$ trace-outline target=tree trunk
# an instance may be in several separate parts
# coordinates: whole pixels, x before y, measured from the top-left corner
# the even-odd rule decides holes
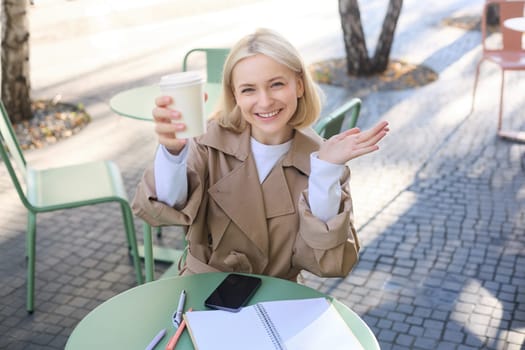
[[[382,72],[386,70],[388,63],[396,27],[402,6],[402,0],[390,0],[383,24],[381,32],[372,61],[372,70],[376,72]]]
[[[492,25],[498,25],[499,23],[499,8],[498,4],[490,4],[487,10],[487,24]]]
[[[10,116],[12,122],[18,122],[32,118],[30,94],[29,45],[29,36],[27,16],[28,5],[27,0],[2,0],[2,40],[1,55],[2,77],[1,89],[2,95],[2,100]]]
[[[359,75],[360,73],[369,71],[370,61],[368,54],[364,33],[361,21],[359,6],[356,0],[339,0],[339,12],[340,14],[347,60],[347,72],[351,75]]]
[[[340,14],[347,60],[347,73],[350,75],[363,76],[382,72],[386,70],[396,27],[397,22],[402,8],[402,0],[390,0],[383,24],[382,29],[373,58],[369,57],[366,45],[366,39],[364,35],[360,14],[359,6],[357,0],[339,0],[339,12]]]

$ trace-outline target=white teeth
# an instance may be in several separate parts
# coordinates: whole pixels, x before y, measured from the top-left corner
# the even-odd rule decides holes
[[[265,118],[269,118],[274,116],[280,111],[276,110],[278,111],[274,111],[269,113],[257,113],[258,116]]]

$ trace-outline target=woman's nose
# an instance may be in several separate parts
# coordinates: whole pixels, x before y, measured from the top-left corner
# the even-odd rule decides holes
[[[261,90],[259,96],[258,102],[260,106],[268,106],[272,104],[273,100],[273,99],[270,92],[263,90]]]

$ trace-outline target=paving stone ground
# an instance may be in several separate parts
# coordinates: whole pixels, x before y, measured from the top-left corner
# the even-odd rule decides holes
[[[362,317],[377,336],[382,349],[525,349],[525,145],[500,139],[495,135],[498,101],[499,71],[489,64],[484,65],[474,111],[469,114],[475,66],[480,55],[480,33],[442,25],[443,19],[452,16],[474,14],[481,9],[482,1],[452,0],[432,3],[405,0],[392,55],[430,67],[439,74],[439,80],[427,86],[400,91],[382,91],[363,96],[364,103],[358,125],[365,129],[381,119],[391,122],[391,131],[380,152],[351,162],[355,218],[363,248],[360,261],[349,276],[343,279],[325,279],[305,274],[307,284],[342,301]],[[26,213],[11,185],[4,167],[0,167],[0,349],[62,349],[73,328],[91,310],[112,296],[135,286],[132,264],[127,253],[119,209],[112,204],[38,215],[36,309],[31,316],[25,312],[25,275],[24,242]],[[113,68],[111,77],[104,77],[109,71],[84,73],[78,63],[77,75],[59,78],[37,73],[35,95],[62,93],[73,100],[85,100],[94,121],[74,138],[26,154],[29,162],[38,167],[95,159],[114,159],[121,168],[130,197],[144,168],[152,159],[155,141],[150,125],[116,116],[109,110],[108,100],[115,91],[154,80],[154,73]],[[343,54],[336,32],[337,10],[306,2],[298,23],[323,19],[317,30],[328,34],[310,39],[327,54]],[[525,73],[513,72],[505,77],[505,126],[525,130],[524,109]],[[80,17],[86,16],[87,1],[48,1],[37,5],[42,13],[56,5]],[[349,97],[344,89],[323,85],[327,98],[327,110]],[[273,1],[255,1],[247,7],[234,6],[220,15],[245,11],[247,18],[254,10],[276,5]],[[156,243],[174,246],[180,245],[180,232],[174,228],[166,231]],[[315,61],[320,57],[305,40],[304,45],[290,28],[289,34],[298,41],[308,60]],[[194,34],[197,41],[222,36],[225,40],[238,36],[225,29],[209,37],[203,32]],[[364,16],[380,12],[384,2],[377,0],[364,3]],[[66,32],[56,44],[78,48],[84,37],[69,41]],[[34,51],[43,52],[52,35],[41,35]],[[136,28],[119,21],[119,30]],[[158,263],[156,271],[159,275],[167,266]],[[141,241],[140,221],[136,220],[137,235]],[[45,67],[45,61],[40,58],[34,67]],[[44,21],[33,13],[35,26]],[[144,58],[137,58],[131,67],[138,67]],[[245,28],[232,20],[233,28]],[[369,23],[380,21],[381,16],[375,16]]]

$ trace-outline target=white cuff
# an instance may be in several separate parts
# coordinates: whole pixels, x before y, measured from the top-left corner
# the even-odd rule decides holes
[[[312,214],[318,218],[326,222],[338,214],[340,205],[341,195],[341,189],[339,181],[345,169],[345,165],[332,163],[321,160],[317,157],[317,152],[313,152],[310,157],[311,163],[311,171],[309,179],[308,191],[309,203]]]
[[[186,203],[187,199],[187,185],[186,162],[188,154],[188,148],[186,144],[179,155],[171,155],[163,145],[159,145],[156,154],[154,164],[155,188],[156,188],[157,200],[163,202],[168,205],[174,207],[178,207]]]

